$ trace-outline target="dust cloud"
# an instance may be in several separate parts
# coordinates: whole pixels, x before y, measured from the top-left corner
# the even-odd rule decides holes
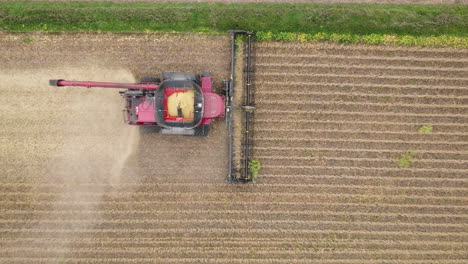
[[[104,70],[90,67],[86,68],[40,70],[35,72],[3,71],[0,75],[2,82],[0,86],[2,115],[1,120],[12,114],[29,131],[25,134],[17,133],[13,126],[11,133],[4,127],[8,142],[14,142],[3,149],[16,160],[17,168],[10,168],[10,171],[19,171],[22,164],[37,163],[39,168],[36,172],[20,176],[10,176],[10,180],[16,180],[32,185],[32,191],[45,192],[53,197],[46,203],[50,205],[46,213],[36,214],[27,228],[41,230],[54,230],[34,240],[26,240],[30,245],[45,250],[59,258],[66,257],[73,242],[79,240],[79,231],[91,228],[102,220],[100,208],[106,195],[113,195],[117,192],[125,194],[131,193],[138,180],[136,169],[131,169],[136,175],[126,175],[127,168],[133,166],[134,157],[139,139],[138,128],[126,125],[123,120],[123,100],[116,89],[73,87],[49,87],[48,79],[58,79],[127,82],[135,82],[132,73],[125,70]],[[10,95],[20,96],[22,100],[6,100]],[[61,243],[48,246],[50,239]],[[28,138],[34,138],[34,145],[28,144]]]
[[[121,185],[124,174],[124,168],[132,161],[129,159],[133,158],[133,155],[136,154],[136,149],[138,145],[139,139],[139,132],[137,127],[128,127],[125,129],[123,129],[120,135],[120,139],[115,146],[115,150],[118,154],[114,160],[110,173],[109,184],[115,189],[119,190],[123,187]]]

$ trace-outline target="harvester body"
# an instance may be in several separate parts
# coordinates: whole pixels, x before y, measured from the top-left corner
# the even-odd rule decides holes
[[[225,101],[223,97],[213,92],[212,81],[210,75],[207,71],[201,76],[191,73],[164,72],[162,82],[159,78],[149,77],[143,77],[139,83],[115,83],[80,81],[51,80],[49,85],[58,86],[80,86],[89,88],[93,87],[114,88],[126,88],[126,91],[119,91],[125,100],[125,104],[126,122],[131,125],[153,127],[152,132],[158,132],[164,134],[172,134],[192,136],[206,136],[208,133],[208,128],[214,118],[220,118],[224,117],[225,107]]]

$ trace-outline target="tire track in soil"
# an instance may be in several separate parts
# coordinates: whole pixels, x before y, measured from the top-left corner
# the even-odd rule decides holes
[[[444,205],[412,204],[384,203],[377,204],[373,203],[362,203],[362,200],[357,199],[346,202],[325,201],[329,198],[324,196],[323,201],[319,201],[311,205],[306,202],[296,201],[285,202],[281,201],[267,202],[269,201],[241,202],[231,202],[227,203],[222,201],[206,200],[197,200],[193,199],[189,202],[181,201],[107,201],[99,202],[101,210],[113,212],[124,211],[129,211],[133,208],[135,212],[144,211],[148,211],[149,206],[157,206],[161,208],[159,212],[163,213],[172,210],[178,211],[205,210],[215,211],[221,209],[218,207],[224,203],[229,205],[229,211],[240,210],[255,211],[258,206],[271,213],[278,213],[294,211],[299,211],[304,213],[310,211],[318,213],[323,212],[336,212],[349,210],[355,213],[363,212],[366,213],[380,213],[399,214],[403,216],[410,215],[417,216],[422,214],[434,217],[460,217],[465,218],[468,211],[465,207],[450,204]],[[75,205],[84,203],[91,204],[98,204],[98,202],[79,202],[53,201],[49,202],[42,201],[34,203],[36,211],[46,211],[51,204],[61,211],[67,211]],[[26,214],[35,212],[24,210],[28,203],[19,201],[15,202],[8,202],[2,201],[3,204],[16,204],[8,212],[23,212]],[[167,204],[167,208],[162,206]],[[294,175],[289,176],[294,178]]]
[[[327,63],[344,66],[345,65],[367,65],[365,66],[373,65],[380,66],[384,63],[389,66],[399,66],[433,68],[444,68],[459,69],[468,68],[468,60],[464,59],[450,58],[449,59],[443,58],[421,58],[417,57],[375,56],[366,56],[366,57],[347,55],[327,55],[329,56],[322,55],[302,54],[285,56],[281,54],[259,54],[258,57],[267,62],[272,63],[278,63],[285,62],[293,64],[327,64]]]
[[[262,71],[267,71],[272,73],[293,72],[301,74],[305,73],[308,74],[320,74],[333,73],[343,75],[354,74],[358,75],[369,74],[382,74],[384,71],[387,75],[408,76],[414,76],[418,75],[422,76],[426,75],[430,75],[434,77],[445,78],[464,78],[468,72],[468,68],[444,68],[436,67],[432,68],[424,67],[396,66],[358,65],[352,65],[332,64],[328,63],[324,64],[313,63],[309,64],[299,63],[291,63],[287,61],[282,61],[278,63],[257,63],[256,68]]]
[[[284,90],[279,90],[275,91],[267,87],[276,86],[283,87],[286,89],[297,89],[297,93],[302,93],[311,92],[313,87],[313,92],[331,92],[368,93],[369,95],[392,94],[395,96],[411,95],[422,96],[439,95],[442,97],[459,97],[463,98],[466,94],[466,87],[448,86],[432,86],[428,85],[424,86],[418,85],[390,85],[372,84],[360,83],[356,84],[343,82],[298,82],[294,81],[286,82],[279,82],[261,81],[256,83],[259,89],[259,93],[284,93]]]

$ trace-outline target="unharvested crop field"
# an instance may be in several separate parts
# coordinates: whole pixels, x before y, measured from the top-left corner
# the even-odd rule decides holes
[[[255,83],[256,90],[255,155],[263,164],[257,184],[237,185],[224,183],[226,172],[226,139],[224,123],[218,121],[208,138],[195,139],[186,137],[140,134],[121,122],[121,99],[115,90],[47,87],[47,80],[51,78],[128,81],[163,71],[212,71],[218,87],[229,74],[229,38],[224,36],[178,35],[111,35],[103,34],[27,35],[1,34],[0,67],[0,262],[9,263],[150,263],[463,263],[467,260],[468,180],[468,50],[464,49],[371,46],[264,42],[257,44]],[[409,168],[401,168],[397,157],[409,161]]]

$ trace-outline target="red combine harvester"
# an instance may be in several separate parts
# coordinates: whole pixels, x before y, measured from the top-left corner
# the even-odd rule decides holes
[[[54,86],[78,86],[90,88],[94,87],[127,89],[119,92],[125,99],[126,122],[131,125],[141,126],[142,131],[165,134],[192,136],[207,136],[213,119],[225,119],[228,133],[228,149],[229,153],[228,172],[228,181],[233,182],[247,182],[253,179],[248,169],[252,147],[253,133],[250,121],[253,117],[253,95],[251,75],[251,53],[253,33],[244,31],[235,30],[231,32],[231,48],[230,79],[224,81],[224,95],[219,95],[213,92],[213,82],[209,72],[205,71],[200,75],[192,73],[162,72],[162,79],[154,77],[142,77],[138,83],[121,83],[57,80],[50,80],[49,85]],[[246,41],[243,46],[244,67],[242,84],[235,85],[236,54],[238,46],[235,38],[240,35],[246,36]],[[234,87],[238,89],[239,96],[234,97]]]
[[[124,88],[128,90],[119,92],[125,98],[126,122],[131,125],[154,127],[153,132],[164,134],[168,134],[192,136],[207,136],[212,119],[224,117],[225,107],[225,98],[212,92],[212,80],[209,72],[204,72],[201,76],[191,73],[162,72],[162,82],[159,78],[151,77],[145,77],[141,78],[139,83],[130,84],[101,82],[77,81],[55,80],[49,80],[51,86],[72,86],[114,88]]]

